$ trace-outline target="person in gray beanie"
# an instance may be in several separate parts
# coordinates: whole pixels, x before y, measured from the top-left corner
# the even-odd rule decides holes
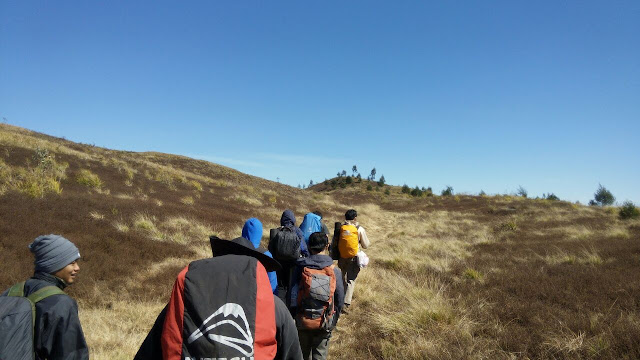
[[[89,352],[78,315],[78,307],[76,301],[62,291],[65,287],[74,283],[80,268],[78,262],[80,255],[78,248],[70,241],[59,235],[50,234],[37,237],[28,247],[34,255],[34,275],[23,284],[23,296],[27,296],[45,287],[54,286],[60,289],[58,293],[49,296],[35,303],[36,312],[34,328],[34,348],[36,355],[36,360],[53,360],[57,359],[74,360],[82,360],[89,359]],[[2,296],[8,295],[9,289],[2,294]]]

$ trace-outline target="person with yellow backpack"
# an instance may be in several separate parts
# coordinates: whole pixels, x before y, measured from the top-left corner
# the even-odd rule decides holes
[[[364,228],[357,223],[357,210],[351,209],[345,213],[345,222],[341,225],[338,243],[339,256],[338,265],[342,272],[345,291],[344,305],[341,313],[347,313],[349,307],[351,302],[355,286],[355,282],[361,268],[358,263],[358,252],[361,248],[366,249],[369,247],[370,243]]]

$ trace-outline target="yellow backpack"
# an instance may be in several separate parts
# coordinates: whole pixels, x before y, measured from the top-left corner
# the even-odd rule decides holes
[[[351,224],[343,224],[340,229],[340,238],[338,247],[340,253],[340,257],[345,258],[350,258],[356,256],[358,252],[359,248],[358,230],[356,226]]]

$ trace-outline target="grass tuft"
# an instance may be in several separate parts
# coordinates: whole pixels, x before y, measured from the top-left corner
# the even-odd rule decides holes
[[[185,204],[186,205],[194,205],[195,202],[192,196],[186,196],[180,199],[181,203]]]
[[[92,219],[97,220],[102,220],[106,217],[104,215],[96,211],[91,211],[89,215]]]
[[[471,280],[481,280],[483,276],[480,272],[476,270],[471,268],[467,268],[464,272],[464,277]]]
[[[76,175],[76,181],[80,184],[95,189],[99,189],[104,185],[98,175],[93,173],[89,170],[85,169],[81,169]]]

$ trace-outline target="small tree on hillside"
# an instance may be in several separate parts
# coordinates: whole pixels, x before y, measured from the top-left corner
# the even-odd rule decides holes
[[[402,188],[401,192],[403,193],[407,193],[407,195],[411,191],[407,184],[404,184],[402,187]]]
[[[619,211],[619,214],[620,218],[625,219],[629,219],[636,218],[640,216],[640,210],[637,209],[632,201],[625,201]]]
[[[446,189],[442,190],[441,195],[444,196],[449,196],[453,195],[453,188],[451,186],[447,186]]]
[[[313,180],[310,180],[308,187],[310,187],[314,185],[314,184]]]
[[[351,184],[352,182],[352,178],[351,176],[347,176],[345,182],[346,180],[346,184]]]
[[[337,175],[338,178],[342,177],[341,176],[341,172],[338,172]]]
[[[369,180],[374,181],[376,176],[376,168],[374,167],[371,171],[369,178]]]
[[[357,172],[358,172],[357,167],[358,166],[354,165],[353,164],[352,171],[353,176],[355,176]]]
[[[543,194],[543,199],[554,201],[558,201],[560,200],[558,196],[557,197],[554,193],[550,193],[548,194]]]
[[[517,195],[522,197],[527,198],[528,194],[527,190],[521,186],[519,186],[516,193]]]
[[[359,172],[356,177],[359,183],[360,181],[361,183],[362,179],[361,175]]]
[[[344,177],[345,177],[347,173],[346,170],[344,170],[341,172],[341,176]]]
[[[600,184],[597,190],[594,195],[594,199],[597,204],[601,206],[605,206],[612,205],[615,201],[615,196],[608,190]]]
[[[380,186],[380,187],[385,185],[386,180],[384,176],[385,175],[382,175],[379,180],[378,182],[378,186]]]

